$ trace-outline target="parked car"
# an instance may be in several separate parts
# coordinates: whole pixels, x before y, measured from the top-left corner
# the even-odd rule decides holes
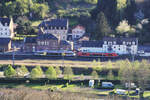
[[[115,93],[119,95],[125,95],[126,94],[126,90],[120,89],[116,89]]]
[[[130,84],[131,88],[136,88],[137,86],[136,87],[135,83],[132,83]],[[128,88],[129,87],[129,83],[125,83],[125,87]]]
[[[105,88],[113,88],[114,86],[115,85],[111,83],[113,82],[102,82],[102,87]]]

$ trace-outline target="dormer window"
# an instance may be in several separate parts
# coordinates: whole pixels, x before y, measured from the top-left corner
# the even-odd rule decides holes
[[[135,42],[132,42],[133,45],[135,45]]]
[[[5,26],[7,26],[7,23],[5,23]]]
[[[104,44],[107,44],[107,41],[104,41]]]
[[[116,41],[112,42],[115,44],[116,44]]]

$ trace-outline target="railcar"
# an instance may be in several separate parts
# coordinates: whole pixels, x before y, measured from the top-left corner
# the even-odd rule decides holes
[[[77,52],[77,56],[82,57],[117,57],[119,55],[116,53],[102,53],[101,51],[101,53],[87,52]]]
[[[52,51],[39,51],[35,52],[35,55],[39,55],[48,56],[75,56],[75,53],[72,51],[68,51],[64,50],[66,51],[60,50],[54,50]]]

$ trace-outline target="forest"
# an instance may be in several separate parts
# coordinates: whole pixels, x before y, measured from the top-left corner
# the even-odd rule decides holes
[[[150,25],[149,21],[150,19],[150,13],[148,9],[150,8],[150,1],[148,0],[60,0],[8,0],[1,0],[0,3],[0,17],[6,17],[13,18],[14,22],[18,24],[16,30],[17,34],[24,34],[28,35],[33,34],[37,34],[38,30],[37,27],[42,20],[49,18],[65,18],[69,19],[69,22],[70,28],[78,24],[82,25],[87,28],[86,29],[86,33],[90,36],[92,40],[99,40],[106,36],[113,37],[123,37],[121,36],[130,37],[138,37],[140,43],[144,43],[145,44],[150,42],[149,37],[150,39],[150,35],[149,33],[150,29],[149,25]]]

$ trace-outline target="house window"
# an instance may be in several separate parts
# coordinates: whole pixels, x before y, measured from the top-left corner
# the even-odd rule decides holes
[[[79,38],[79,35],[76,35],[76,38]]]
[[[7,30],[7,28],[4,29]]]
[[[108,45],[112,45],[112,42],[108,42]]]
[[[129,42],[129,45],[131,45],[131,42]]]
[[[125,45],[125,41],[123,41],[123,45]]]
[[[4,34],[7,35],[7,33]]]
[[[40,41],[38,41],[38,45],[40,45]]]
[[[133,45],[135,45],[135,42],[132,42]]]

